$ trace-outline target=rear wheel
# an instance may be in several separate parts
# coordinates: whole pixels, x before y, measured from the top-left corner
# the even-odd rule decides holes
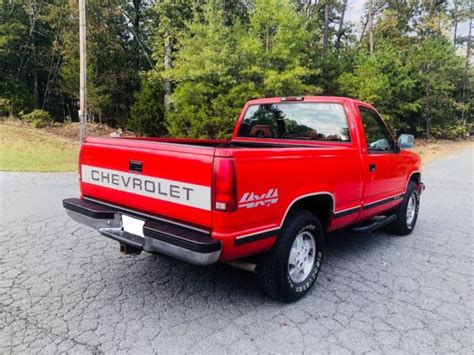
[[[402,236],[410,234],[413,230],[416,224],[418,215],[420,198],[418,187],[415,182],[411,181],[408,186],[407,191],[401,204],[395,211],[397,219],[389,225],[390,230],[397,234]]]
[[[289,216],[282,229],[280,235],[272,249],[265,255],[259,271],[259,276],[265,293],[278,300],[285,302],[290,302],[298,300],[306,294],[314,284],[320,269],[323,255],[324,235],[323,227],[317,217],[307,211],[296,211]]]

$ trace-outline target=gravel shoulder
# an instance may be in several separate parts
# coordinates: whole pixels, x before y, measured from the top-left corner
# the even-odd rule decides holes
[[[415,139],[415,145],[413,151],[420,155],[422,158],[423,164],[425,165],[432,162],[444,157],[464,151],[474,149],[474,140],[471,136],[471,138],[464,140],[437,140],[429,141],[422,139]]]
[[[447,353],[472,354],[474,350],[474,269],[474,238],[473,183],[474,149],[470,148],[431,163],[424,169],[423,180],[428,186],[422,197],[419,220],[415,232],[407,237],[397,237],[381,232],[363,235],[335,234],[330,237],[322,270],[314,288],[306,297],[297,303],[286,305],[271,300],[258,291],[255,276],[221,264],[203,268],[190,265],[162,256],[143,254],[137,257],[119,256],[117,244],[68,219],[61,206],[61,198],[77,196],[77,174],[0,173],[0,353],[141,353],[302,353]]]

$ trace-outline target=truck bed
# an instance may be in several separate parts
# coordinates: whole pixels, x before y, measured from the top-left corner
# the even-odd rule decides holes
[[[216,140],[200,139],[178,138],[164,138],[142,137],[121,137],[119,138],[110,138],[117,140],[123,140],[138,141],[186,145],[203,147],[222,148],[231,148],[235,149],[244,148],[289,148],[308,147],[304,140],[300,144],[290,143],[284,143],[258,142],[234,140]],[[324,144],[315,144],[315,142],[310,142],[311,147],[324,147]]]
[[[298,149],[307,150],[308,146],[303,145],[237,141],[153,138],[101,138],[87,137],[80,153],[81,194],[85,199],[94,200],[166,217],[170,219],[184,220],[188,223],[208,228],[212,227],[212,199],[213,167],[215,157],[238,157],[259,160],[269,156],[274,157],[277,152],[283,157],[298,155]]]

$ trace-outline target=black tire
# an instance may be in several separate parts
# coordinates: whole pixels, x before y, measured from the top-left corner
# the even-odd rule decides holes
[[[416,224],[418,216],[420,200],[420,196],[417,184],[411,181],[408,186],[407,190],[405,194],[402,202],[398,208],[394,211],[397,217],[397,219],[388,225],[390,231],[398,235],[403,236],[410,234],[413,230]],[[408,206],[412,195],[416,203],[414,216],[410,223],[408,223],[407,218]]]
[[[305,296],[314,284],[320,269],[323,256],[324,238],[324,230],[318,218],[308,211],[301,210],[293,212],[289,215],[281,230],[280,235],[271,250],[267,253],[264,256],[259,269],[259,277],[264,292],[268,295],[277,300],[284,302],[293,302]],[[311,251],[307,251],[307,257],[313,260],[312,267],[310,262],[306,270],[310,270],[307,276],[300,282],[295,282],[290,275],[289,257],[294,242],[297,236],[301,238],[306,238],[305,243],[311,244],[311,236],[313,237],[315,249],[313,258]],[[298,275],[303,278],[306,273],[302,271]],[[304,250],[312,249],[311,247]]]

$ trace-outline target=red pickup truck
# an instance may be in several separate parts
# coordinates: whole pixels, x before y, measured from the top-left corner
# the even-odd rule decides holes
[[[81,148],[79,161],[81,197],[63,200],[63,205],[72,218],[96,229],[103,235],[118,241],[122,252],[131,254],[143,251],[165,254],[194,264],[205,265],[220,261],[256,271],[266,293],[281,301],[293,301],[305,295],[316,280],[323,257],[325,236],[330,232],[349,227],[354,231],[365,232],[387,225],[398,235],[407,235],[412,231],[417,220],[420,194],[424,186],[421,181],[421,165],[419,156],[404,149],[413,146],[413,136],[403,135],[396,139],[375,109],[366,103],[348,98],[307,96],[303,97],[268,98],[249,101],[243,109],[230,140],[163,139],[159,138],[87,138]]]

